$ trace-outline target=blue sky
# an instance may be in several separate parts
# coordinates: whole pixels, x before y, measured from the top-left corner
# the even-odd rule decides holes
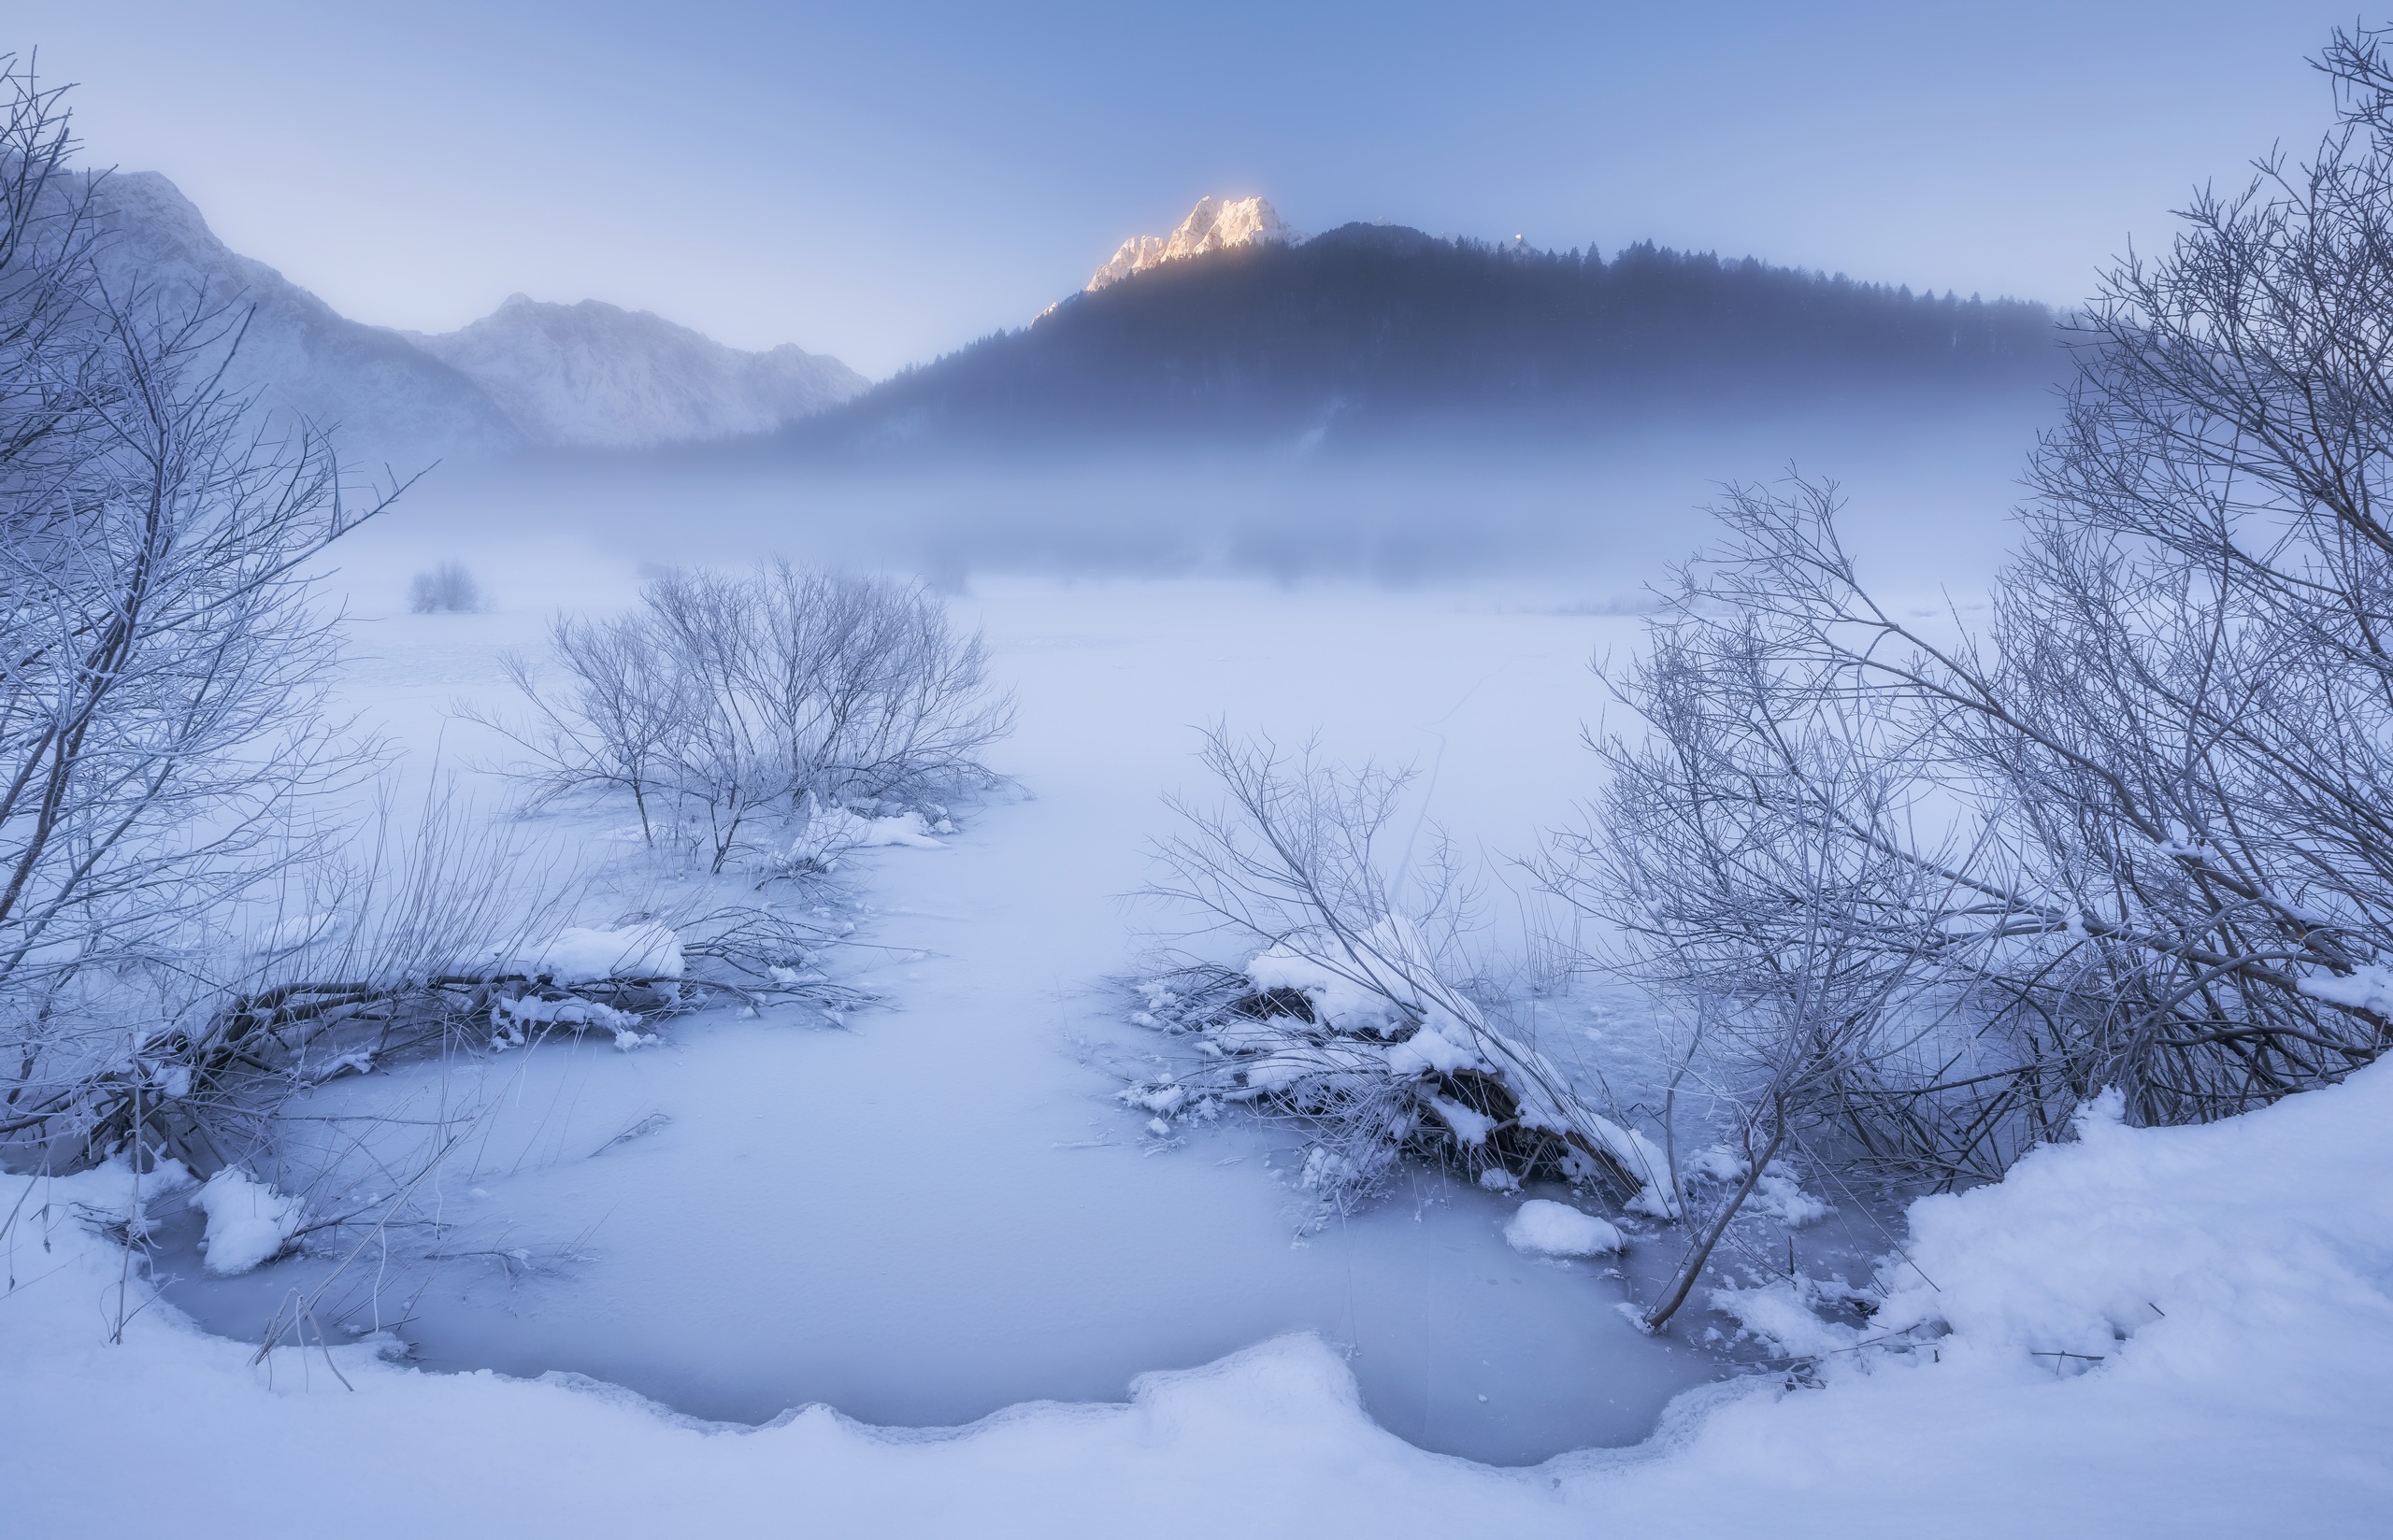
[[[794,340],[879,375],[1034,315],[1133,234],[1168,230],[1199,194],[1263,192],[1300,229],[1376,219],[1559,248],[1652,239],[1928,287],[2073,301],[2108,255],[2167,236],[2167,212],[2197,180],[2231,178],[2275,139],[2305,149],[2328,120],[2326,93],[2302,62],[2351,11],[2342,3],[2085,0],[2066,4],[777,4],[735,0],[346,4],[293,0],[14,0],[0,12],[0,48],[41,47],[45,74],[78,82],[79,121],[95,161],[166,172],[203,207],[222,235],[362,320],[434,330],[463,324],[512,292],[648,307],[745,347]]]

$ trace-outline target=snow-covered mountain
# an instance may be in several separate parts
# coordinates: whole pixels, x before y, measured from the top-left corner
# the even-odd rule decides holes
[[[349,460],[369,463],[386,461],[405,471],[442,458],[482,458],[522,448],[526,437],[496,402],[471,379],[391,332],[348,320],[266,264],[235,253],[211,232],[200,211],[165,178],[153,172],[112,173],[98,182],[95,207],[107,236],[102,260],[120,293],[137,283],[171,306],[203,292],[210,300],[245,306],[251,313],[227,377],[237,388],[256,391],[267,410],[293,413],[338,431],[337,441]]]
[[[630,311],[592,299],[569,305],[536,302],[518,292],[491,315],[454,332],[435,335],[402,334],[415,346],[472,379],[494,398],[528,439],[538,444],[636,449],[769,431],[864,392],[869,382],[836,359],[786,345],[761,353],[736,349],[646,311]]]
[[[1232,247],[1261,243],[1288,243],[1301,238],[1260,195],[1229,201],[1210,196],[1200,199],[1187,218],[1168,236],[1139,235],[1124,242],[1112,257],[1096,270],[1084,289],[1091,292],[1165,263],[1194,257]]]
[[[119,292],[141,284],[170,304],[196,292],[250,311],[229,378],[270,412],[294,414],[333,430],[347,460],[409,472],[439,460],[487,459],[533,447],[645,448],[765,432],[856,395],[867,382],[837,360],[786,345],[762,353],[735,349],[653,315],[592,301],[571,306],[536,303],[518,293],[491,315],[456,332],[426,336],[352,321],[274,269],[231,250],[212,233],[199,210],[164,176],[141,172],[112,174],[98,181],[97,209],[107,236],[103,259]]]

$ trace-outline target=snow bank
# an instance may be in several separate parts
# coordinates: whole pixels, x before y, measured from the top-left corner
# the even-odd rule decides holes
[[[561,984],[585,983],[607,978],[665,977],[677,979],[684,975],[684,957],[680,938],[668,926],[648,921],[615,930],[569,927],[539,953],[529,971]]]
[[[1772,1375],[1689,1393],[1644,1447],[1566,1455],[1528,1470],[1497,1470],[1411,1449],[1368,1420],[1342,1357],[1311,1337],[1282,1338],[1196,1370],[1140,1377],[1126,1405],[1026,1405],[942,1433],[876,1430],[812,1406],[753,1431],[700,1423],[581,1379],[421,1374],[383,1359],[388,1342],[280,1351],[253,1370],[248,1345],[204,1336],[134,1280],[98,1222],[134,1211],[136,1177],[117,1167],[61,1179],[0,1176],[0,1498],[11,1540],[64,1540],[107,1528],[205,1534],[310,1533],[327,1522],[359,1540],[446,1532],[611,1537],[677,1533],[1172,1537],[1765,1534],[1842,1539],[2109,1534],[2374,1536],[2393,1491],[2393,1081],[2391,1065],[2208,1128],[2148,1131],[2090,1118],[2078,1143],[2032,1154],[2000,1185],[1916,1205],[1905,1261],[1886,1264],[1892,1296],[1866,1329],[1827,1324],[1813,1390]],[[125,1449],[140,1450],[140,1480],[123,1480]]]
[[[283,1194],[233,1167],[218,1171],[191,1200],[206,1216],[205,1248],[207,1271],[222,1276],[248,1273],[283,1251],[307,1218],[300,1199]]]
[[[1607,1220],[1558,1202],[1534,1198],[1523,1204],[1504,1227],[1504,1238],[1515,1249],[1529,1255],[1562,1258],[1604,1255],[1619,1252],[1625,1243],[1621,1233]]]
[[[1911,1208],[1910,1263],[1891,1260],[1881,1271],[1888,1294],[1873,1330],[1948,1330],[1958,1351],[1997,1360],[2073,1354],[2110,1363],[2161,1359],[2191,1369],[2247,1326],[2265,1335],[2285,1364],[2265,1388],[2290,1383],[2306,1356],[2318,1370],[2345,1351],[2386,1353],[2375,1333],[2393,1329],[2393,1079],[2375,1068],[2342,1087],[2304,1094],[2260,1112],[2203,1128],[2140,1130],[2122,1123],[2120,1097],[2109,1092],[2079,1116],[2076,1143],[2032,1152],[1998,1186],[1921,1200]]]

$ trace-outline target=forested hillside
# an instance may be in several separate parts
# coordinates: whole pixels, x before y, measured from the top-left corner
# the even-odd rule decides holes
[[[2051,313],[2039,305],[1921,294],[1765,264],[1635,245],[1608,259],[1591,251],[1546,252],[1433,237],[1410,228],[1351,224],[1296,246],[1254,244],[1162,265],[1058,305],[1026,329],[995,335],[894,378],[846,406],[790,430],[789,442],[815,449],[1211,438],[1363,443],[1429,429],[1568,438],[1616,428],[1898,398],[1913,406],[2042,386],[2062,370]]]

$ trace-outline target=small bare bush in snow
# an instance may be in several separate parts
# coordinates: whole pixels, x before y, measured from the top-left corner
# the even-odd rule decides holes
[[[443,562],[431,570],[415,575],[410,583],[408,600],[410,612],[421,614],[448,613],[477,614],[488,606],[480,586],[462,563]]]
[[[528,721],[493,722],[532,754],[530,776],[542,796],[597,791],[628,798],[651,843],[685,845],[714,873],[739,858],[767,873],[824,868],[855,815],[946,817],[939,800],[987,786],[995,779],[980,756],[1010,727],[1010,704],[989,687],[980,639],[955,634],[936,596],[913,583],[816,572],[778,562],[744,575],[678,571],[651,580],[633,612],[610,619],[561,618],[552,630],[552,668],[518,657],[509,667],[531,712]]]
[[[1407,871],[1391,870],[1381,846],[1407,778],[1372,768],[1341,771],[1213,731],[1202,757],[1227,794],[1223,808],[1179,807],[1186,831],[1158,848],[1166,875],[1151,892],[1197,917],[1197,934],[1227,937],[1245,956],[1238,964],[1189,961],[1143,985],[1142,1022],[1196,1038],[1198,1066],[1136,1084],[1124,1096],[1164,1126],[1240,1105],[1298,1124],[1311,1137],[1302,1181],[1328,1205],[1341,1210],[1379,1190],[1398,1161],[1411,1156],[1449,1164],[1494,1187],[1538,1176],[1601,1184],[1618,1200],[1668,1215],[1671,1202],[1658,1150],[1590,1107],[1535,1048],[1504,1032],[1461,982],[1455,934],[1468,896],[1441,843]]]

